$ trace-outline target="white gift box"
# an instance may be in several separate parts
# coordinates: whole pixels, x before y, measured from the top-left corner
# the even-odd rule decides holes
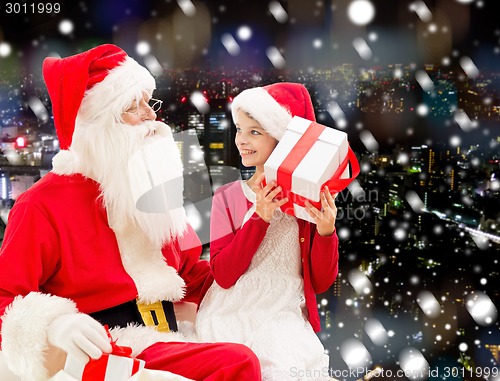
[[[359,165],[348,143],[347,134],[341,131],[323,126],[315,122],[295,116],[288,125],[284,135],[277,145],[264,165],[265,178],[267,183],[274,180],[283,188],[285,197],[289,197],[289,202],[282,207],[283,211],[310,222],[314,222],[307,212],[303,204],[305,198],[320,209],[320,193],[326,183],[332,191],[338,192],[345,188],[355,177],[359,172]],[[353,167],[353,177],[350,177],[349,162]]]
[[[105,380],[117,380],[140,381],[194,381],[194,380],[166,371],[146,369],[144,367],[144,363],[141,359],[136,361],[140,361],[140,370],[132,376],[126,376],[124,371],[116,377],[128,377],[126,378],[115,378],[115,375],[106,374]],[[82,364],[72,359],[68,365],[66,365],[65,370],[62,370],[52,377],[49,381],[81,381],[83,371]],[[126,371],[128,372],[129,368],[127,367]]]
[[[90,363],[85,364],[68,355],[65,363],[64,372],[68,375],[79,381],[127,381],[138,371],[144,368],[145,362],[137,359],[109,354],[105,354],[99,359],[90,361],[99,362],[100,365],[98,369],[94,369],[93,373],[87,377],[84,374],[85,369]]]

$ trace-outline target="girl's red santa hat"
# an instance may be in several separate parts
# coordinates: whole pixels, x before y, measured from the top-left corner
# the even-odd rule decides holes
[[[64,58],[49,57],[44,60],[42,70],[44,78],[51,100],[55,126],[59,140],[61,150],[67,150],[71,145],[77,117],[89,121],[107,113],[119,118],[124,109],[129,106],[133,99],[141,99],[143,91],[151,95],[155,87],[155,80],[146,68],[140,65],[120,48],[111,44],[103,44],[82,53]]]
[[[298,116],[312,121],[316,121],[313,107],[309,92],[302,84],[296,83],[281,82],[261,87],[252,88],[242,91],[239,95],[234,98],[232,105],[232,114],[233,120],[236,120],[237,112],[241,110],[248,114],[251,118],[255,120],[272,136],[279,141],[285,133],[286,128],[293,116]]]

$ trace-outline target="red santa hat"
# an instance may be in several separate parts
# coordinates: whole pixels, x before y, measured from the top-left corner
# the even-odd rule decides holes
[[[246,112],[251,118],[255,120],[272,136],[279,141],[284,134],[287,126],[293,116],[298,116],[315,122],[314,110],[309,92],[302,84],[282,82],[260,87],[253,88],[242,91],[239,95],[234,98],[232,105],[232,114],[233,120],[236,120],[236,116],[239,110]]]
[[[130,103],[142,91],[152,92],[155,87],[155,80],[147,70],[130,57],[120,48],[111,44],[104,44],[91,49],[85,52],[64,58],[49,57],[44,60],[42,70],[44,78],[51,100],[55,126],[59,139],[61,151],[70,148],[75,127],[75,122],[83,101],[85,98],[85,103],[94,105],[102,110],[119,98],[123,104]]]

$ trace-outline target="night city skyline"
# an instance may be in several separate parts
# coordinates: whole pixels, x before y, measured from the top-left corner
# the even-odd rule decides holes
[[[340,273],[334,285],[318,298],[322,331],[318,334],[330,356],[332,377],[354,381],[377,366],[394,373],[371,378],[375,380],[412,379],[395,375],[398,370],[430,372],[421,380],[499,380],[500,329],[498,320],[500,263],[500,25],[496,20],[492,0],[380,1],[376,0],[286,1],[206,1],[174,0],[78,1],[60,1],[61,9],[58,13],[7,15],[5,5],[0,6],[0,124],[2,131],[0,163],[0,192],[4,208],[0,214],[4,222],[16,197],[51,169],[51,158],[58,150],[48,95],[41,74],[41,61],[48,55],[69,56],[99,43],[116,43],[152,72],[158,82],[154,97],[165,101],[157,116],[171,126],[184,162],[186,209],[207,253],[211,198],[216,187],[240,177],[250,177],[252,169],[242,167],[234,143],[234,128],[230,112],[231,99],[244,89],[281,81],[302,82],[311,93],[318,123],[345,131],[362,169],[356,180],[337,197]],[[373,5],[373,19],[362,20],[366,7],[353,16],[347,12],[353,3]],[[358,375],[346,371],[363,368]]]

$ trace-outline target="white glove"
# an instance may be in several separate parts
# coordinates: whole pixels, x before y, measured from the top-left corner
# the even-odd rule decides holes
[[[54,319],[48,326],[47,335],[48,340],[52,345],[61,349],[82,363],[88,363],[89,357],[93,359],[97,359],[101,357],[103,353],[110,353],[112,349],[109,338],[104,327],[98,322],[88,315],[80,313],[62,315]]]

